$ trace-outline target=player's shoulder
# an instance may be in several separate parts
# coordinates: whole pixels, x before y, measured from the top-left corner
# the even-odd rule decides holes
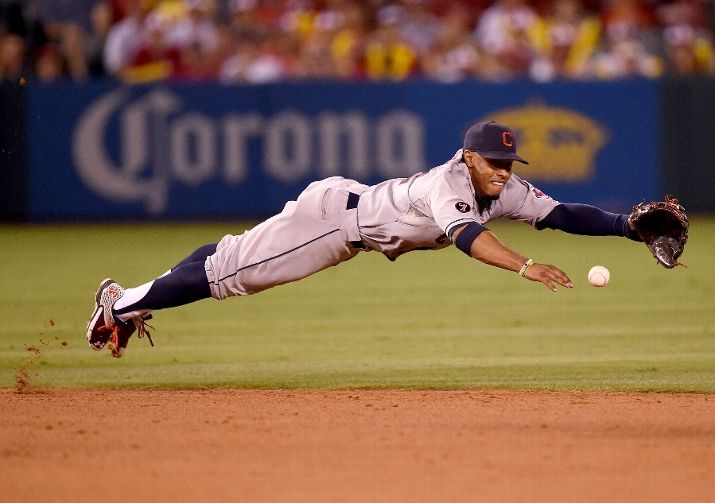
[[[554,199],[552,197],[541,190],[529,181],[521,177],[515,173],[513,173],[506,185],[505,190],[501,193],[507,197],[515,197],[521,199],[531,199],[549,201]]]
[[[460,163],[462,163],[462,151],[460,148],[453,156],[453,157],[443,163],[433,167],[430,171],[440,170],[444,171],[445,170],[449,170],[459,166]]]
[[[522,178],[518,175],[516,173],[512,173],[511,177],[510,177],[505,186],[503,193],[508,191],[511,192],[525,193],[529,191],[532,186],[528,181]]]
[[[438,175],[448,177],[468,177],[468,170],[462,159],[462,150],[460,149],[450,160],[438,166],[434,167],[431,171],[435,171]]]
[[[461,163],[461,150],[458,152],[460,156],[455,155],[453,158],[442,164],[435,166],[425,173],[424,172],[421,181],[427,183],[434,187],[438,183],[442,183],[445,181],[450,184],[457,180],[468,178],[468,173],[465,165]]]
[[[494,214],[510,213],[515,208],[521,205],[529,197],[530,183],[513,173],[512,174],[498,198],[494,203]]]

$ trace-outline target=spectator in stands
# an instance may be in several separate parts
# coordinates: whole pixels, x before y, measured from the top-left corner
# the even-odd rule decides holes
[[[183,0],[184,11],[177,21],[169,25],[164,36],[166,46],[179,52],[179,61],[175,68],[173,78],[189,81],[203,81],[215,78],[221,63],[219,59],[219,33],[215,17],[218,10],[214,0]]]
[[[250,32],[258,27],[257,14],[257,6],[258,0],[229,0],[228,4],[226,8],[228,26],[234,34],[239,35]]]
[[[641,39],[642,43],[646,44],[646,39],[650,38],[650,31],[655,28],[655,20],[647,2],[636,0],[606,0],[602,2],[601,13],[602,22],[606,30],[632,33]]]
[[[224,61],[219,71],[219,78],[224,83],[242,83],[259,84],[283,80],[288,72],[287,67],[275,46],[275,38],[259,30],[243,34],[236,41],[236,50],[234,54]]]
[[[536,55],[536,50],[533,40],[534,32],[538,19],[536,12],[523,0],[497,0],[494,4],[485,10],[479,19],[475,30],[474,35],[493,73],[490,77],[500,80],[514,78],[523,78],[528,76],[532,62]]]
[[[416,51],[405,41],[401,38],[400,27],[402,21],[403,11],[398,5],[391,4],[379,10],[377,17],[378,25],[374,31],[369,35],[365,48],[366,74],[370,80],[390,80],[399,81],[404,80],[417,73],[418,61]]]
[[[588,73],[595,78],[602,80],[610,80],[635,77],[655,78],[663,74],[663,62],[649,46],[653,46],[652,37],[652,25],[647,12],[633,0],[614,0],[610,8],[604,11],[605,38],[602,49],[594,55],[588,65]]]
[[[359,0],[0,0],[0,32],[4,72],[17,72],[17,56],[21,54],[20,73],[35,71],[44,80],[110,75],[135,81],[168,76],[130,73],[127,68],[142,66],[156,59],[173,62],[170,78],[198,81],[220,78],[230,82],[262,82],[295,79],[342,79],[402,80],[422,76],[448,82],[462,79],[503,80],[528,77],[540,81],[589,78],[614,79],[636,76],[656,77],[665,73],[679,75],[713,75],[713,0]],[[162,36],[147,31],[143,21],[154,11],[172,20]],[[472,34],[473,41],[466,40],[465,32]],[[542,20],[535,9],[546,13]],[[170,52],[178,51],[178,59]]]
[[[333,65],[333,55],[331,52],[331,42],[333,34],[333,30],[323,27],[313,31],[307,36],[301,40],[297,48],[296,60],[295,77],[302,79],[315,80],[319,79],[330,80],[338,78],[338,68]]]
[[[0,80],[8,80],[17,82],[20,77],[26,76],[31,72],[33,64],[31,58],[33,49],[44,41],[42,30],[34,29],[36,25],[23,11],[22,4],[17,1],[6,1],[0,0]]]
[[[166,13],[155,9],[144,19],[142,29],[143,35],[142,42],[136,49],[124,74],[124,78],[129,81],[135,83],[169,79],[182,73],[181,68],[181,54],[177,47],[170,44],[166,36],[172,21]]]
[[[38,52],[35,59],[34,72],[35,77],[42,82],[49,83],[63,78],[65,74],[64,65],[64,61],[56,44],[50,42],[43,45]]]
[[[328,0],[322,9],[311,8],[300,13],[294,13],[291,17],[299,22],[289,23],[290,31],[295,35],[297,43],[297,64],[293,73],[295,77],[303,79],[351,79],[364,78],[363,52],[368,31],[365,7],[355,0]]]
[[[330,58],[334,72],[333,78],[344,79],[365,79],[365,68],[364,51],[371,24],[371,13],[363,2],[351,1],[344,4],[341,9],[341,22],[334,33],[330,42]]]
[[[536,44],[538,51],[538,57],[531,63],[530,76],[537,81],[550,81],[556,79],[579,79],[585,76],[587,62],[595,52],[598,46],[601,27],[599,19],[595,16],[586,14],[580,0],[553,0],[549,14],[537,23],[535,33]]]
[[[700,4],[685,0],[679,0],[672,3],[662,5],[657,10],[656,15],[664,26],[662,32],[665,49],[666,63],[666,70],[671,74],[688,76],[697,75],[713,75],[715,68],[712,34],[703,29],[702,22],[704,16]]]
[[[418,57],[426,53],[434,44],[441,31],[441,27],[443,20],[438,19],[428,8],[429,4],[428,0],[402,0],[401,38],[417,53]]]
[[[145,41],[146,34],[144,22],[156,5],[156,0],[129,0],[128,15],[112,26],[107,36],[103,54],[104,67],[109,75],[124,77],[136,53]]]
[[[32,0],[35,5],[39,19],[42,23],[49,47],[40,53],[48,60],[57,55],[63,62],[64,74],[76,80],[81,80],[89,77],[88,60],[86,50],[88,43],[88,38],[92,32],[92,11],[105,0]]]
[[[94,6],[91,13],[91,29],[85,40],[86,45],[85,52],[87,59],[87,66],[90,77],[102,77],[106,75],[103,58],[103,52],[108,34],[113,24],[112,9],[109,3],[102,2]]]
[[[671,74],[684,76],[705,75],[713,75],[715,67],[712,42],[696,33],[693,27],[685,25],[668,26],[663,33],[666,49],[666,68]]]
[[[280,26],[286,12],[286,7],[291,8],[287,4],[286,0],[256,0],[255,5],[251,7],[251,16],[254,28],[261,30],[268,33],[272,33],[284,29]]]
[[[454,82],[469,78],[479,77],[489,72],[488,63],[481,57],[471,33],[471,27],[468,14],[464,6],[455,3],[444,15],[437,38],[432,46],[422,57],[422,62],[421,66],[425,76],[431,79],[444,82]]]
[[[26,47],[22,38],[16,34],[11,33],[9,34],[0,35],[0,80],[8,80],[17,81],[24,74],[24,59]]]
[[[183,50],[185,48],[195,47],[203,54],[210,56],[216,48],[218,39],[217,26],[214,17],[217,7],[213,0],[184,0],[185,14],[169,27],[165,36],[167,45]]]
[[[0,2],[0,80],[12,80],[16,81],[27,72],[26,56],[29,44],[31,48],[31,28],[23,12],[21,5],[17,1]]]

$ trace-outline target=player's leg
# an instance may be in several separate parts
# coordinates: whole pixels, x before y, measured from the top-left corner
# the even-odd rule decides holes
[[[203,263],[206,259],[208,257],[216,252],[217,244],[219,243],[211,243],[200,247],[193,252],[187,257],[181,261],[175,266],[171,269],[173,270],[181,266],[186,264],[195,262],[199,262]]]
[[[339,228],[332,223],[315,223],[313,218],[293,216],[292,205],[288,205],[287,210],[240,235],[228,235],[219,244],[215,253],[207,258],[203,254],[217,247],[202,247],[159,278],[134,288],[125,289],[110,278],[102,282],[96,295],[95,310],[88,323],[86,337],[92,349],[100,350],[108,345],[114,357],[123,356],[130,337],[138,329],[140,337],[146,332],[145,321],[154,310],[176,307],[210,297],[221,298],[236,295],[248,295],[287,282],[296,280],[335,264],[357,253],[349,248],[339,234]],[[207,274],[207,270],[234,271],[211,286]]]
[[[215,252],[216,243],[200,247],[161,277],[138,287],[125,289],[111,279],[103,280],[96,295],[94,312],[88,323],[86,337],[92,349],[101,350],[108,342],[114,356],[121,357],[132,334],[139,328],[140,335],[147,333],[144,321],[151,317],[149,313],[153,310],[179,306],[211,296],[204,267],[207,256]]]
[[[285,283],[297,280],[353,257],[363,249],[352,244],[359,236],[354,207],[347,203],[348,190],[358,190],[365,186],[335,177],[310,185],[297,200],[287,203],[282,212],[241,235],[227,235],[216,245],[215,252],[202,261],[211,248],[202,247],[162,277],[133,289],[125,290],[110,279],[102,282],[96,296],[95,310],[88,324],[87,339],[94,349],[102,349],[111,336],[112,351],[115,356],[121,355],[129,337],[137,328],[142,335],[143,321],[151,310],[174,307],[212,296],[219,299],[235,295],[248,295]]]
[[[210,297],[211,294],[204,266],[205,259],[197,262],[187,263],[173,269],[169,273],[138,287],[126,289],[123,296],[116,301],[112,308],[115,319],[122,321],[127,321],[137,316],[144,317],[154,310],[176,307]]]
[[[286,283],[299,280],[331,266],[336,265],[355,256],[364,248],[355,245],[359,237],[355,207],[348,203],[349,190],[362,191],[364,186],[356,182],[338,177],[333,177],[310,185],[297,199],[286,204],[282,212],[241,235],[224,237],[218,245],[216,253],[207,258],[206,270],[212,295],[216,299],[253,294]]]
[[[204,267],[205,260],[216,251],[217,242],[200,247],[159,278],[137,287],[125,289],[123,294],[113,306],[113,313],[116,320],[127,321],[137,316],[145,317],[153,310],[175,307],[210,297],[210,291]]]

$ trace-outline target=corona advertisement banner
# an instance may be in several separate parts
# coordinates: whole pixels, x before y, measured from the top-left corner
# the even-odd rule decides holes
[[[490,119],[512,127],[519,151],[531,164],[514,166],[517,173],[557,200],[591,203],[613,210],[626,210],[636,202],[660,196],[657,87],[651,81],[636,81],[619,83],[513,84],[462,83],[449,85],[421,82],[402,84],[285,84],[232,87],[216,85],[126,87],[111,82],[33,86],[29,95],[30,167],[29,213],[32,219],[158,218],[250,218],[266,216],[276,212],[313,180],[340,174],[370,184],[427,170],[446,161],[460,148],[464,132],[474,121]]]

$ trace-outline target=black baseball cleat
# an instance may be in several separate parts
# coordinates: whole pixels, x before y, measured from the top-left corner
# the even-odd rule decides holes
[[[95,296],[95,309],[87,324],[86,338],[91,348],[98,351],[102,350],[108,344],[113,356],[119,358],[124,355],[129,339],[135,331],[139,330],[139,337],[146,335],[153,347],[153,342],[144,320],[152,318],[150,314],[143,318],[138,316],[126,321],[115,320],[112,309],[117,300],[123,296],[125,290],[110,277],[101,282]]]

